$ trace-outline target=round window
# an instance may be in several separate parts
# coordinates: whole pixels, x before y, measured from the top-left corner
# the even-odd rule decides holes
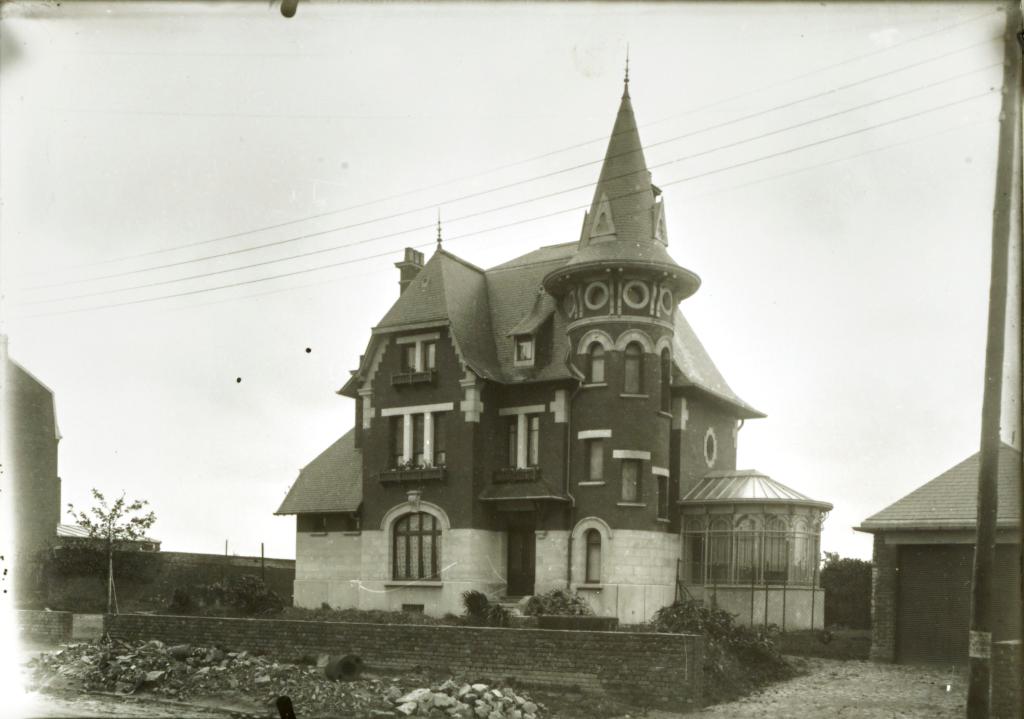
[[[662,313],[667,314],[671,314],[673,306],[673,300],[671,291],[667,288],[662,288],[659,297],[659,302]]]
[[[717,442],[714,430],[714,428],[709,428],[705,436],[704,447],[704,454],[706,462],[709,467],[713,467],[717,457]]]
[[[626,283],[624,290],[624,299],[627,305],[635,309],[642,309],[646,307],[650,298],[650,291],[647,286],[642,282],[634,280]]]
[[[607,285],[603,282],[593,282],[587,288],[584,297],[584,301],[587,307],[592,310],[597,310],[607,304],[609,293]]]

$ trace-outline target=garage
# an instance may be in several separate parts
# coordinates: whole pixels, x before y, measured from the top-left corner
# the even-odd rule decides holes
[[[862,522],[857,530],[874,534],[872,597],[872,659],[910,664],[941,664],[960,667],[967,663],[970,614],[979,455],[974,454]],[[1021,639],[1020,540],[1021,452],[1005,443],[999,450],[997,540],[993,578],[993,641]]]

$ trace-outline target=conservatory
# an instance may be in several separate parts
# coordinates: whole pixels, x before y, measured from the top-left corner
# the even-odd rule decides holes
[[[818,585],[818,574],[821,526],[832,504],[814,500],[754,470],[707,473],[680,501],[682,521],[683,548],[680,572],[681,585],[689,596],[737,615],[738,621],[750,625],[775,624],[785,630],[823,627],[824,592]]]

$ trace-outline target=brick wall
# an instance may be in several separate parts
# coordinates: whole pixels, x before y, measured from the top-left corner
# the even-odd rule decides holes
[[[159,639],[166,642],[221,646],[227,649],[257,652],[289,659],[313,653],[352,653],[361,656],[369,669],[404,670],[419,666],[481,678],[502,679],[512,678],[526,685],[578,686],[581,690],[609,695],[634,704],[684,709],[700,707],[702,684],[702,637],[688,635],[409,625],[335,623],[276,620],[234,619],[121,614],[106,616],[106,629],[112,637],[126,639]]]
[[[1022,716],[1022,695],[1024,695],[1024,674],[1022,674],[1022,659],[1021,655],[1022,645],[1020,640],[994,642],[992,646],[991,683],[991,718],[996,719],[1016,719]]]
[[[15,617],[16,624],[22,637],[28,639],[53,643],[58,643],[70,640],[72,631],[73,614],[69,612],[61,612],[30,610],[15,610]]]
[[[886,544],[884,534],[874,534],[871,611],[872,623],[872,640],[870,657],[873,661],[884,662],[893,662],[895,658],[895,624],[897,593],[898,546]]]

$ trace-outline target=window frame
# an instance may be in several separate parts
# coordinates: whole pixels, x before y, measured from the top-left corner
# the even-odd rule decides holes
[[[644,390],[644,351],[639,342],[628,342],[623,351],[623,394],[642,394]]]
[[[604,438],[591,438],[585,440],[587,463],[586,481],[593,482],[604,482],[604,463],[605,455]],[[595,449],[599,458],[598,467],[598,471],[595,475]]]
[[[537,467],[540,463],[540,414],[526,414],[527,440],[526,467]]]
[[[665,475],[656,475],[657,485],[657,519],[669,520],[669,508],[670,504],[669,497],[669,487],[670,489],[669,477]]]
[[[432,419],[433,438],[431,437],[433,453],[432,463],[434,467],[444,467],[447,463],[447,441],[446,422],[447,412],[434,412]]]
[[[520,367],[533,366],[536,360],[537,344],[535,335],[529,334],[515,335],[513,350],[513,364]],[[529,351],[525,353],[523,352],[524,348]],[[528,357],[523,355],[528,353]]]
[[[422,512],[406,512],[395,519],[391,528],[392,549],[391,554],[391,570],[390,575],[393,581],[440,581],[442,528],[440,519],[433,514]],[[400,540],[405,546],[404,556],[406,573],[399,573],[399,550]],[[426,561],[424,557],[424,537],[431,537],[430,554]],[[405,525],[411,525],[413,516],[419,518],[418,526],[414,528]],[[413,557],[417,560],[417,571],[413,572]],[[424,518],[429,518],[430,528],[424,526]]]
[[[389,431],[390,435],[389,457],[390,463],[390,468],[394,469],[402,466],[405,460],[404,455],[404,415],[395,415],[390,417]]]
[[[586,584],[601,584],[601,569],[603,549],[603,540],[600,532],[594,528],[589,528],[584,533],[584,578]]]
[[[643,471],[643,464],[642,460],[634,459],[621,459],[620,475],[621,482],[620,493],[620,501],[627,503],[641,503],[643,500],[642,483]],[[635,468],[635,477],[632,478],[634,491],[632,497],[627,496],[627,468]]]
[[[606,382],[606,352],[602,343],[598,341],[593,341],[587,349],[588,368],[587,375],[588,383],[593,384],[602,384]]]
[[[662,412],[671,413],[671,353],[667,347],[662,349],[659,359],[660,363],[660,379],[661,387],[660,408]]]

